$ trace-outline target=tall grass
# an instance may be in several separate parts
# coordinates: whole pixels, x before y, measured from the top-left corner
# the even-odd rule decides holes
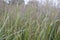
[[[0,13],[2,14],[0,18],[0,40],[60,40],[60,23],[59,19],[54,20],[56,19],[55,18],[58,13],[54,11],[53,10],[53,13],[51,9],[50,11],[45,13],[45,16],[44,13],[41,9],[42,12],[39,12],[39,14],[37,14],[35,9],[29,8],[27,9],[24,15],[24,17],[21,17],[18,9],[20,9],[18,7],[14,9],[16,10],[10,13],[12,14],[5,12],[2,13],[4,14]],[[31,12],[31,10],[32,10],[32,11]],[[23,13],[22,12],[22,14],[23,14]]]

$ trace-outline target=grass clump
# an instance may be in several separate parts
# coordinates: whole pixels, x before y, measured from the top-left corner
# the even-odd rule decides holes
[[[36,9],[32,9],[32,8],[29,9],[29,8],[25,11],[24,17],[21,17],[18,8],[15,9],[16,12],[12,12],[12,15],[9,14],[10,13],[4,12],[4,13],[2,17],[0,17],[0,40],[60,40],[60,21],[58,19],[56,20],[54,19],[55,16],[52,15],[52,13],[55,13],[51,11],[48,12],[46,13],[44,15],[43,12],[39,12],[39,15],[37,15],[38,14]],[[18,11],[17,10],[18,10]],[[50,13],[49,13],[50,12]],[[57,13],[58,14],[58,13]],[[51,15],[50,15],[51,14]],[[57,21],[58,20],[58,21]]]

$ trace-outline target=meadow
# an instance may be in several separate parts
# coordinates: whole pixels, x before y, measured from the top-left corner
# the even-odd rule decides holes
[[[22,6],[20,10],[19,7],[14,7],[14,9],[11,8],[11,9],[0,11],[0,40],[60,40],[60,21],[59,17],[60,11],[57,9],[53,7],[42,7],[44,6],[35,7],[36,5],[34,7],[30,5],[31,6],[27,6],[26,5],[25,10]],[[10,10],[10,11],[9,12],[9,10]]]

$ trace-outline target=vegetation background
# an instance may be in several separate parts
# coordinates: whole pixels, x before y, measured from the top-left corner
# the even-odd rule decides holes
[[[48,0],[47,1],[45,5],[41,5],[43,4],[36,2],[38,1],[31,1],[26,5],[25,5],[23,0],[20,1],[20,0],[16,2],[16,0],[13,0],[8,4],[4,2],[2,1],[4,0],[0,0],[0,40],[60,40],[60,8],[54,6],[50,6],[50,2],[49,4]]]

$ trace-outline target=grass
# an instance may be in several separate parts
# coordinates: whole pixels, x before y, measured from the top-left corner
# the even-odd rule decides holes
[[[54,20],[54,18],[56,16],[56,14],[54,14],[54,12],[50,12],[50,14],[48,14],[49,12],[44,15],[43,12],[40,12],[40,15],[36,16],[36,10],[35,9],[32,9],[31,8],[26,10],[25,14],[25,13],[23,18],[20,15],[18,10],[18,8],[15,9],[16,12],[14,13],[14,11],[12,12],[13,13],[11,16],[9,13],[6,12],[3,12],[4,14],[1,14],[1,17],[0,17],[0,40],[60,40],[60,23],[57,18],[57,20]],[[16,14],[15,16],[14,14]],[[54,16],[52,14],[54,14]],[[33,11],[30,11],[33,10]],[[32,12],[32,13],[31,12]],[[57,14],[58,14],[58,13]],[[51,14],[51,15],[50,14]]]

